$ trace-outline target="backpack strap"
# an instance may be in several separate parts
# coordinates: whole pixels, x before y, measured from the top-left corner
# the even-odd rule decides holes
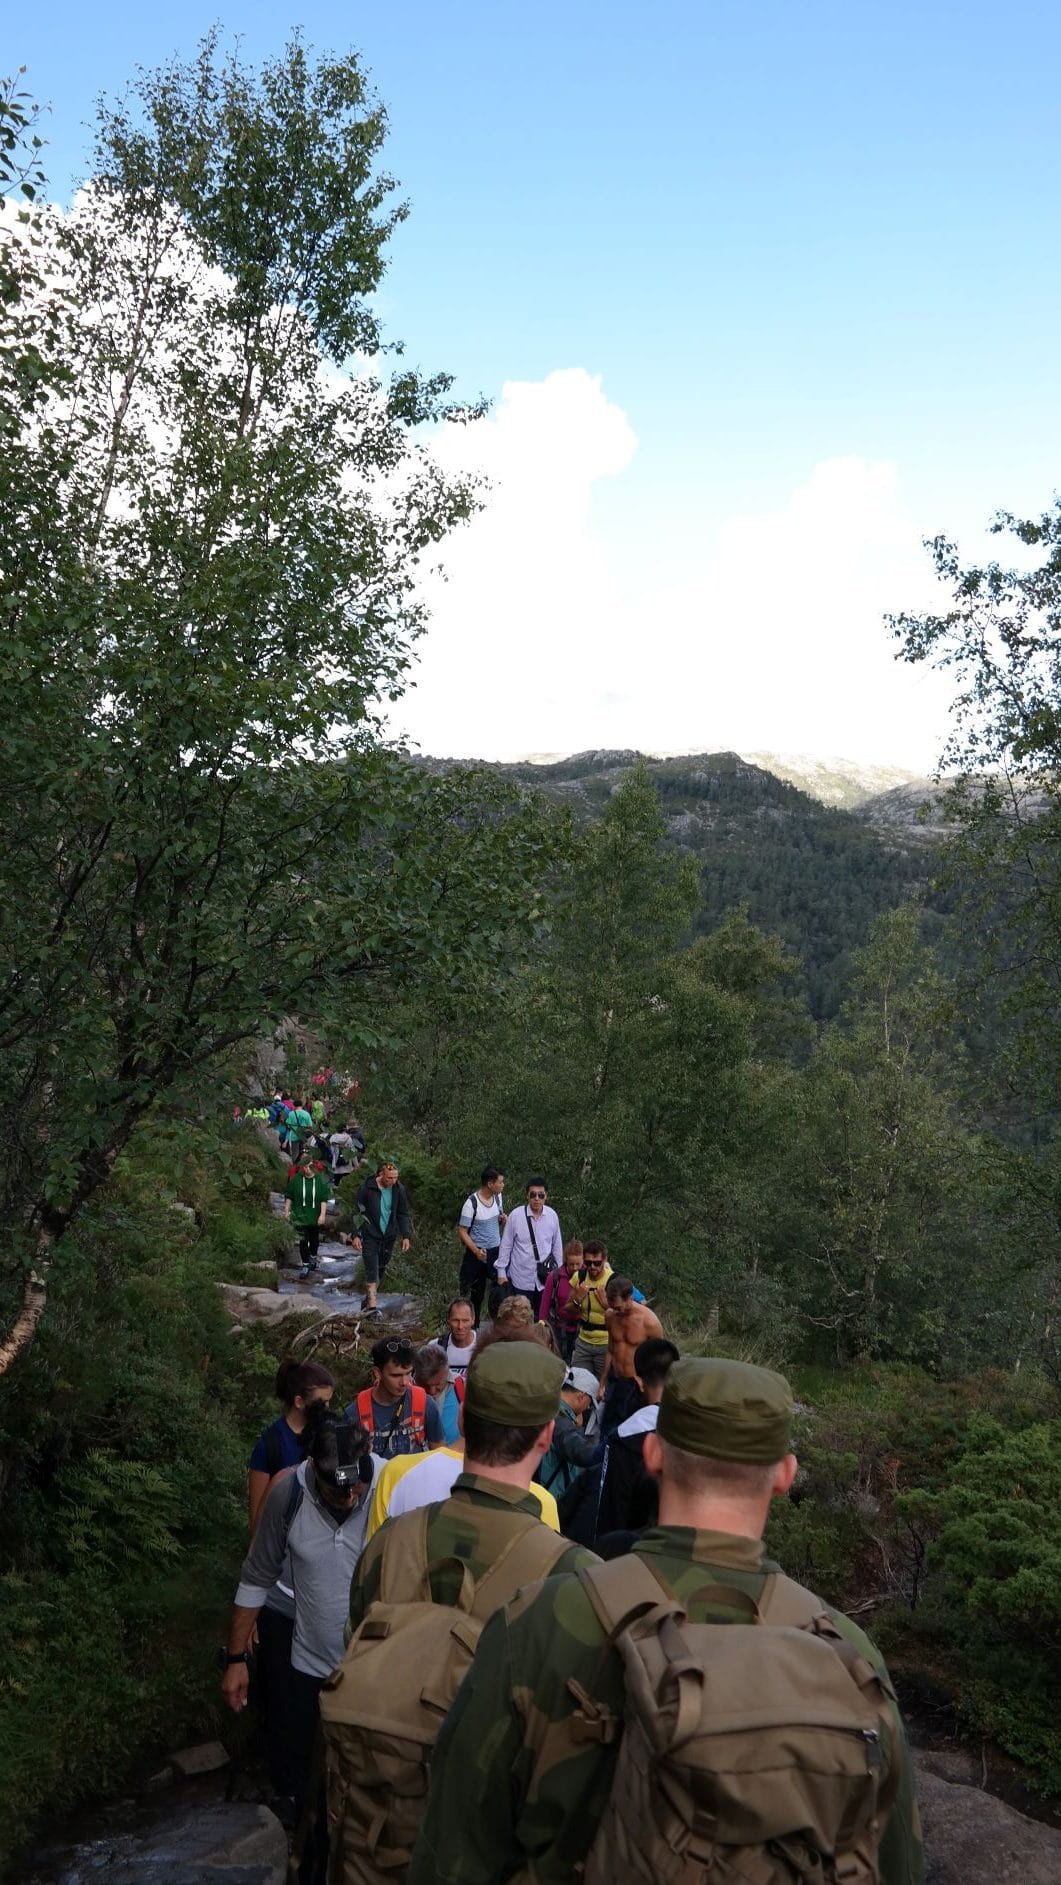
[[[555,1533],[540,1520],[528,1515],[526,1524],[507,1544],[485,1574],[475,1584],[473,1614],[480,1617],[490,1616],[499,1605],[524,1585],[546,1576],[558,1560],[570,1547],[570,1542]],[[507,1597],[495,1598],[492,1591],[503,1575]]]
[[[416,1521],[415,1535],[410,1537],[414,1527],[404,1527],[400,1521],[390,1524],[385,1529],[380,1574],[379,1601],[388,1604],[400,1604],[418,1601],[424,1574],[428,1566],[427,1533],[431,1515],[439,1510],[436,1504],[419,1508],[415,1515]]]
[[[578,1574],[595,1612],[611,1642],[636,1622],[649,1620],[661,1625],[666,1618],[685,1619],[685,1608],[643,1556],[635,1551],[619,1558],[581,1570]],[[734,1587],[719,1585],[710,1586],[710,1600],[725,1608],[740,1610],[747,1622],[761,1621],[760,1607],[749,1594]]]
[[[463,1405],[465,1398],[466,1384],[463,1376],[455,1376],[452,1381],[452,1384],[458,1404]]]
[[[374,1405],[371,1388],[366,1388],[359,1393],[356,1402],[358,1423],[370,1433],[375,1433]]]

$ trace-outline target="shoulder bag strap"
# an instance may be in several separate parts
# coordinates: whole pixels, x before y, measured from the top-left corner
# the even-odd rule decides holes
[[[529,1205],[526,1205],[525,1210],[528,1230],[536,1263],[540,1261],[532,1217]]]
[[[422,1581],[428,1565],[427,1538],[429,1523],[439,1507],[435,1504],[423,1507],[407,1516],[416,1523],[405,1526],[401,1517],[385,1529],[380,1575],[379,1600],[388,1604],[398,1604],[416,1601],[421,1593]]]

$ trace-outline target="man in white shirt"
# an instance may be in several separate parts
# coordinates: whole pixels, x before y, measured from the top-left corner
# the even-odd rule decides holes
[[[503,1199],[505,1176],[497,1167],[490,1165],[483,1169],[479,1188],[464,1201],[457,1228],[457,1234],[463,1249],[458,1285],[471,1304],[475,1329],[480,1325],[484,1295],[489,1287],[488,1308],[492,1318],[496,1304],[497,1286],[496,1261],[506,1223]]]
[[[439,1336],[439,1345],[444,1349],[451,1379],[455,1382],[465,1380],[468,1367],[475,1352],[476,1342],[473,1306],[467,1298],[459,1297],[448,1306],[445,1330]]]
[[[520,1294],[527,1297],[537,1321],[545,1277],[544,1272],[548,1267],[563,1265],[563,1246],[559,1220],[556,1212],[547,1203],[547,1190],[543,1179],[536,1177],[527,1182],[526,1205],[515,1208],[506,1221],[496,1265],[498,1283],[504,1295]]]

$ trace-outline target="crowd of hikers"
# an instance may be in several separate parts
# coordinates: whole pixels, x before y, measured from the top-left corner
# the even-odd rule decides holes
[[[601,1240],[565,1241],[541,1177],[506,1215],[503,1172],[489,1165],[458,1213],[459,1289],[433,1342],[381,1335],[371,1348],[372,1382],[340,1411],[329,1371],[316,1361],[285,1361],[275,1382],[282,1414],[257,1440],[249,1463],[249,1539],[222,1658],[222,1694],[235,1711],[248,1705],[253,1665],[275,1807],[294,1835],[293,1874],[305,1885],[497,1885],[509,1880],[680,1885],[919,1885],[923,1870],[911,1765],[898,1705],[882,1658],[863,1631],[764,1557],[762,1538],[771,1499],[788,1495],[796,1473],[789,1383],[772,1370],[729,1359],[681,1356],[631,1278],[613,1274]],[[393,1160],[362,1184],[360,1241],[371,1299],[395,1238],[410,1235],[409,1207]],[[297,1190],[316,1157],[298,1144],[287,1195],[305,1264],[314,1260],[315,1197]]]

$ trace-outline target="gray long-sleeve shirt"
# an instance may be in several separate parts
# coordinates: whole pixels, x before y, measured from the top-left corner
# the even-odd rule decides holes
[[[327,1677],[342,1659],[352,1578],[365,1543],[372,1487],[365,1485],[358,1504],[342,1522],[319,1498],[311,1463],[304,1461],[293,1473],[276,1481],[268,1492],[251,1545],[243,1564],[235,1604],[253,1609],[263,1605],[284,1564],[286,1547],[295,1597],[295,1623],[291,1659],[293,1668],[315,1677]],[[288,1529],[285,1523],[294,1478],[303,1494]],[[372,1458],[373,1480],[382,1464]]]

